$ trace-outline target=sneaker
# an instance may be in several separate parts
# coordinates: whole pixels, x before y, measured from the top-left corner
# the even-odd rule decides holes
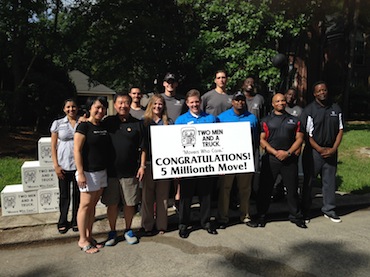
[[[324,214],[324,217],[329,219],[333,222],[338,223],[342,222],[341,221],[340,217],[335,214],[331,215]]]
[[[246,223],[252,220],[251,219],[249,216],[245,216],[244,219],[241,220],[242,223]]]
[[[136,244],[138,241],[137,237],[134,234],[132,230],[129,230],[125,232],[124,235],[126,242],[131,245],[134,244]]]
[[[117,241],[117,232],[115,231],[110,231],[108,234],[108,238],[104,245],[107,246],[113,246],[117,243],[116,239]]]

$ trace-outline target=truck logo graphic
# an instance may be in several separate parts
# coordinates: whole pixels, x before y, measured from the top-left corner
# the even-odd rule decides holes
[[[41,153],[41,158],[43,159],[49,157],[51,157],[51,147],[49,146],[41,146],[40,155]]]
[[[188,146],[192,146],[194,147],[196,143],[196,129],[193,127],[186,127],[181,129],[181,137],[182,145],[185,149]]]
[[[36,179],[36,170],[25,170],[24,173],[24,180],[26,184],[31,182],[34,183],[35,183]]]
[[[16,203],[16,196],[14,195],[7,195],[9,196],[4,196],[4,201],[3,206],[4,204],[4,209],[13,208],[15,207]]]
[[[41,193],[40,196],[40,205],[42,206],[47,205],[51,205],[52,199],[52,194],[49,192],[44,192],[46,193]]]

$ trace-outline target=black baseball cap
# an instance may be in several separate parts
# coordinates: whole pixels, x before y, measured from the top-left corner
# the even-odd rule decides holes
[[[239,91],[237,92],[233,95],[232,100],[240,99],[245,100],[246,100],[246,97],[243,92]]]
[[[170,80],[174,80],[176,82],[177,80],[176,75],[172,73],[167,73],[164,78],[164,82],[165,80],[166,82]]]

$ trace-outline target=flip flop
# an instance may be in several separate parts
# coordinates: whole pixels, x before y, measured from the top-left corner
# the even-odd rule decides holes
[[[90,244],[82,247],[79,248],[87,254],[94,254],[99,252],[99,249],[94,246]],[[87,252],[90,250],[92,249],[96,250],[95,249],[97,250],[93,252]]]

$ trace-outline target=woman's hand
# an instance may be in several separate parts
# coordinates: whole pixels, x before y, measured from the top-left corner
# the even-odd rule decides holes
[[[86,178],[84,174],[85,173],[78,173],[78,179],[77,177],[78,181],[77,182],[79,187],[82,188],[86,188],[87,183],[86,182]]]
[[[63,169],[58,165],[59,166],[54,167],[56,173],[58,178],[59,179],[63,180],[65,176],[64,175],[65,173]]]

